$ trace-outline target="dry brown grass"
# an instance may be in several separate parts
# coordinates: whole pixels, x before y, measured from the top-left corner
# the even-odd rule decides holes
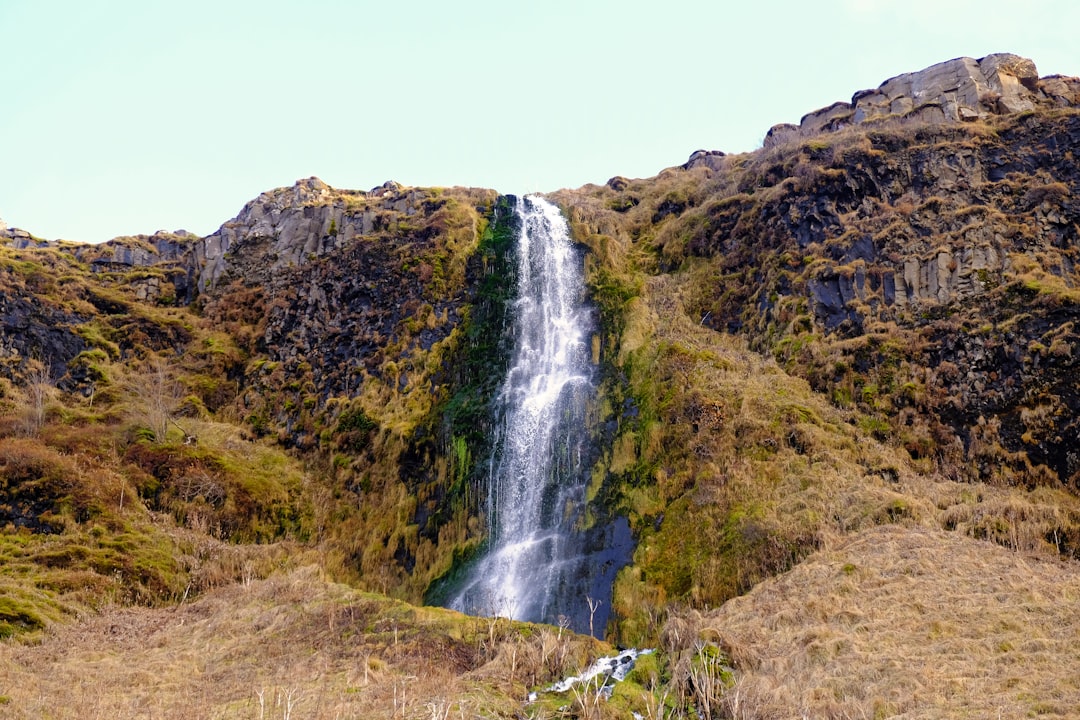
[[[317,568],[309,567],[265,579],[237,584],[208,593],[199,600],[168,609],[111,608],[70,625],[53,624],[36,643],[11,641],[0,643],[0,698],[4,718],[118,718],[151,717],[186,718],[401,718],[518,717],[527,684],[546,682],[606,647],[591,639],[562,634],[553,642],[553,631],[499,620],[469,618],[442,609],[413,607],[326,581]]]
[[[734,717],[757,718],[958,718],[1075,717],[1080,704],[1080,618],[1075,611],[1080,592],[1080,565],[1021,553],[948,532],[882,525],[856,534],[831,550],[817,552],[789,572],[765,582],[713,612],[687,616],[698,637],[723,640],[740,657],[738,682],[726,695],[728,710]]]

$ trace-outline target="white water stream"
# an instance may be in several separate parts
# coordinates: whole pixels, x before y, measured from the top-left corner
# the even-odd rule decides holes
[[[564,618],[576,630],[603,634],[614,573],[629,554],[630,537],[624,522],[591,534],[582,532],[589,472],[585,406],[595,391],[589,344],[593,323],[591,311],[584,302],[583,257],[572,243],[566,223],[556,206],[538,195],[518,200],[516,210],[521,227],[517,253],[517,297],[511,310],[515,335],[510,367],[497,401],[497,429],[489,474],[487,508],[488,540],[484,553],[473,563],[447,605],[477,615],[501,615],[523,620],[556,623]]]

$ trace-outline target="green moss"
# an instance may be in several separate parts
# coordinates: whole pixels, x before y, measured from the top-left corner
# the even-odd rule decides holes
[[[630,301],[641,294],[641,280],[628,275],[619,275],[607,268],[601,267],[593,272],[588,279],[591,298],[598,308],[600,317],[600,325],[604,332],[616,337],[620,336],[625,329],[627,308]]]
[[[9,637],[17,633],[39,630],[45,626],[46,620],[31,604],[19,601],[15,598],[7,595],[0,595],[0,638]]]
[[[338,419],[337,428],[337,432],[370,432],[378,427],[378,423],[370,418],[363,409],[358,407],[349,409],[341,414]]]
[[[462,352],[455,364],[452,387],[447,400],[436,412],[444,417],[451,437],[460,440],[468,450],[473,459],[487,456],[488,430],[490,419],[490,404],[502,380],[509,353],[507,307],[513,296],[514,288],[508,280],[513,277],[514,247],[518,230],[518,220],[507,198],[501,198],[494,210],[493,218],[484,230],[478,248],[482,274],[475,301],[463,325]]]
[[[95,322],[80,324],[75,329],[76,333],[88,344],[106,353],[109,359],[117,361],[120,357],[120,350],[118,345],[107,337],[107,334],[111,334],[111,329],[106,330]]]

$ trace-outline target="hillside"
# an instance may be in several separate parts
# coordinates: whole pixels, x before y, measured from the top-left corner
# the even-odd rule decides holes
[[[1075,378],[1078,302],[1080,79],[1039,76],[1029,59],[997,55],[954,60],[891,80],[768,133],[763,149],[737,156],[705,150],[655,176],[551,193],[585,247],[588,291],[601,323],[591,344],[602,387],[587,412],[594,443],[592,517],[626,516],[637,547],[615,582],[609,642],[658,648],[608,702],[584,694],[523,706],[524,692],[579,668],[607,647],[569,633],[417,607],[484,542],[485,469],[491,449],[490,401],[506,368],[514,228],[507,199],[490,190],[384,185],[366,192],[334,189],[314,178],[262,194],[210,237],[161,232],[93,246],[47,242],[8,228],[0,252],[0,636],[0,697],[22,718],[64,715],[77,685],[100,699],[90,717],[149,711],[192,717],[265,717],[258,693],[297,699],[296,716],[483,717],[891,717],[1069,716],[1078,699],[1070,676],[1077,630],[1065,611],[1080,576],[1080,396]],[[263,658],[248,629],[277,638],[282,652]],[[194,697],[185,673],[206,678]],[[305,675],[302,656],[323,663]],[[424,665],[447,653],[461,662]]]

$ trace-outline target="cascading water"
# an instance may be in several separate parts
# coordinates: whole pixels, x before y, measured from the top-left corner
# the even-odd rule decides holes
[[[593,325],[592,312],[584,302],[583,257],[570,239],[567,226],[557,207],[537,195],[516,202],[520,231],[517,253],[517,298],[512,307],[515,338],[509,370],[495,405],[497,432],[489,471],[487,504],[488,538],[484,552],[475,560],[446,604],[450,607],[479,615],[503,615],[530,621],[568,622],[574,630],[602,633],[608,617],[613,576],[629,559],[631,540],[626,520],[589,527],[585,516],[590,457],[585,408],[596,387],[588,342]]]

